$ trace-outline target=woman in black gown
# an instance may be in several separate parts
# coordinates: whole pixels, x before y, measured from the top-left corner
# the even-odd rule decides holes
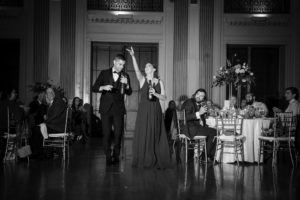
[[[163,82],[154,76],[156,69],[151,63],[147,63],[145,67],[145,72],[146,76],[143,76],[138,67],[133,48],[127,50],[130,54],[132,58],[133,64],[137,79],[138,79],[140,88],[140,99],[136,121],[135,131],[135,135],[133,143],[133,167],[144,168],[158,168],[162,169],[167,168],[171,166],[171,160],[169,148],[166,131],[165,129],[161,106],[159,100],[166,100],[166,97]],[[149,96],[153,97],[149,100]]]

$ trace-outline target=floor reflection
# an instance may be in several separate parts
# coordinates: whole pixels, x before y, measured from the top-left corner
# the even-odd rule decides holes
[[[10,163],[8,162],[0,166],[0,189],[1,199],[70,199],[74,200],[79,199],[126,199],[130,200],[139,199],[147,200],[202,199],[296,199],[299,195],[297,188],[300,182],[300,174],[299,167],[293,170],[291,166],[284,163],[279,163],[277,168],[272,168],[271,163],[259,166],[247,164],[237,166],[233,164],[220,164],[214,165],[211,163],[206,164],[192,161],[187,164],[174,165],[172,169],[165,170],[135,169],[131,168],[131,158],[123,159],[119,165],[106,167],[103,152],[100,146],[95,142],[84,146],[72,147],[70,162],[63,162],[59,159],[38,161],[32,160],[28,166],[26,162]]]

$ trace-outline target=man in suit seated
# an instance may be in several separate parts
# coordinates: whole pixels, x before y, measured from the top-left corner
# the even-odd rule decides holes
[[[47,133],[63,133],[65,128],[66,113],[67,107],[65,103],[61,98],[57,97],[56,96],[54,91],[53,88],[48,88],[46,91],[46,101],[48,105],[47,112],[48,113],[44,116],[46,128],[47,128]],[[30,139],[30,143],[33,157],[43,157],[43,136],[41,132],[41,127],[36,125],[33,129],[32,135]]]
[[[46,115],[47,111],[47,107],[45,103],[45,92],[44,90],[40,90],[39,92],[38,90],[38,95],[35,97],[34,98],[32,102],[31,101],[29,105],[30,111],[29,109],[30,122],[31,126],[35,126],[40,124],[44,122],[45,121],[44,116]]]
[[[187,100],[183,103],[182,107],[185,111],[187,124],[183,134],[187,135],[189,138],[193,138],[195,136],[207,136],[207,151],[208,159],[209,161],[213,161],[214,157],[215,147],[215,143],[214,145],[213,140],[216,135],[216,130],[212,128],[207,127],[206,124],[205,120],[207,112],[206,99],[207,101],[206,90],[200,88],[193,94],[192,98],[191,98]]]

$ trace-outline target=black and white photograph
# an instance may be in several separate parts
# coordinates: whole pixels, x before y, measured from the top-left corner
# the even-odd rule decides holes
[[[261,200],[300,199],[300,123],[300,0],[0,0],[0,200],[15,200],[163,200]]]

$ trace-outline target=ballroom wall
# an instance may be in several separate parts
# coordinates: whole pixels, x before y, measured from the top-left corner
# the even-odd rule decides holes
[[[68,0],[24,0],[24,8],[10,9],[6,8],[1,10],[0,19],[0,38],[15,38],[20,39],[20,71],[19,78],[20,98],[27,103],[31,100],[32,96],[27,86],[37,81],[44,81],[51,79],[63,86],[67,94],[71,98],[75,95],[84,98],[85,102],[89,102],[90,72],[90,45],[92,41],[129,42],[154,42],[159,44],[159,58],[160,76],[165,82],[168,98],[177,100],[179,96],[184,94],[189,96],[199,87],[204,87],[215,102],[222,103],[226,95],[224,88],[210,88],[212,77],[220,66],[224,65],[226,58],[226,44],[270,44],[283,45],[286,49],[285,53],[284,82],[278,90],[290,85],[294,85],[300,88],[300,81],[298,77],[300,73],[300,48],[299,29],[300,25],[299,18],[299,1],[292,0],[291,15],[274,16],[264,19],[254,19],[249,15],[223,14],[223,1],[198,0],[196,4],[186,0],[180,0],[174,1],[164,0],[164,13],[134,13],[123,17],[117,16],[105,11],[87,11],[86,0],[78,0],[74,1]],[[125,20],[129,17],[133,19],[134,23]]]

